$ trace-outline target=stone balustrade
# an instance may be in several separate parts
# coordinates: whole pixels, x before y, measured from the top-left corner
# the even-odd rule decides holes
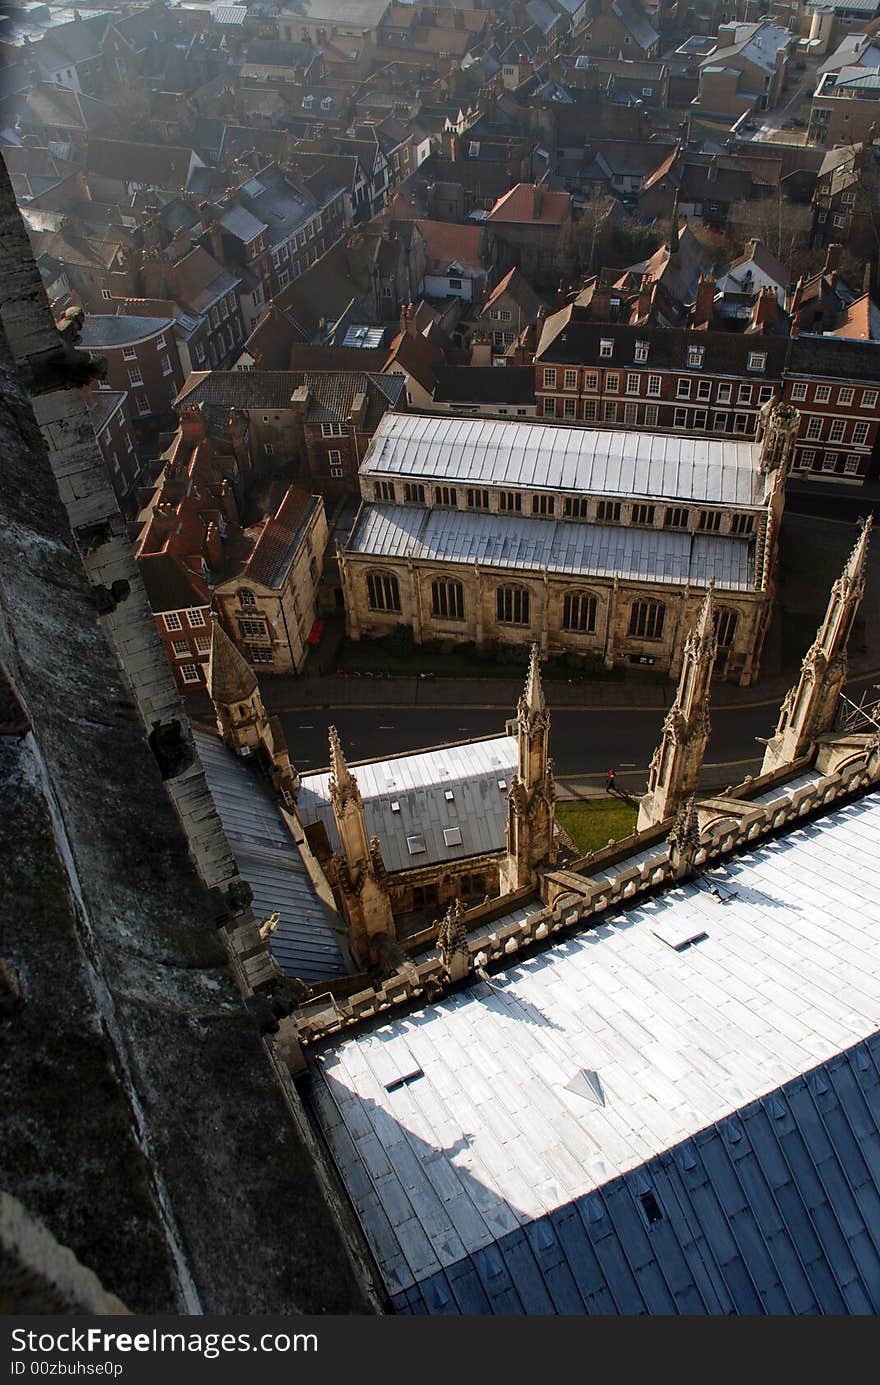
[[[539,905],[523,920],[492,927],[488,920],[480,930],[477,916],[491,911],[486,905],[464,917],[471,930],[468,937],[469,971],[507,959],[567,928],[601,921],[603,916],[660,887],[681,881],[681,861],[654,827],[644,834],[633,834],[626,843],[629,856],[656,840],[657,852],[641,863],[621,870],[614,878],[597,880],[570,868],[548,873],[554,886],[552,903]],[[750,780],[711,802],[720,812],[728,801],[733,815],[706,829],[685,873],[705,867],[824,808],[864,790],[880,781],[880,757],[871,737],[863,737],[861,755],[849,737],[846,748],[855,756],[837,769],[770,805],[750,802],[747,794],[765,790],[764,780]],[[299,1041],[305,1045],[392,1008],[424,998],[433,999],[449,987],[449,979],[439,956],[415,964],[418,980],[405,981],[398,975],[344,998],[331,998],[327,1009],[296,1017]],[[606,855],[620,856],[621,842],[599,854],[604,869]],[[766,778],[768,786],[782,783],[778,770]],[[577,889],[562,888],[570,877]],[[593,865],[598,857],[587,857],[584,865]]]

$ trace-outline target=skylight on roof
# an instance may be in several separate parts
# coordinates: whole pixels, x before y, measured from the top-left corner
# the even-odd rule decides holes
[[[680,951],[695,942],[707,937],[706,928],[700,919],[683,917],[676,919],[674,915],[653,926],[652,931],[657,938],[675,951]]]
[[[400,805],[399,801],[391,801],[390,808],[393,813],[400,813]]]
[[[457,846],[462,844],[462,833],[459,827],[444,828],[443,834],[444,842],[447,847]]]
[[[507,781],[503,778],[499,778],[497,783],[499,790],[505,790],[507,787]]]
[[[426,852],[426,846],[423,834],[414,834],[406,837],[406,841],[409,852],[412,855],[421,854]]]

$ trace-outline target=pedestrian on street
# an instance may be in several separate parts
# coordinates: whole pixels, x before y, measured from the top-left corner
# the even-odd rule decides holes
[[[616,787],[615,772],[613,768],[612,768],[607,771],[606,784],[606,792],[610,793],[614,792]]]

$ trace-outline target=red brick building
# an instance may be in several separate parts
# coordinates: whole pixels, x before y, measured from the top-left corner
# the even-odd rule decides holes
[[[535,355],[535,388],[538,418],[657,431],[711,433],[753,438],[762,406],[780,394],[789,341],[784,337],[767,332],[735,333],[689,328],[673,329],[581,321],[581,310],[574,306],[547,319]]]
[[[139,462],[135,449],[134,435],[127,409],[128,394],[122,391],[93,389],[88,392],[89,413],[108,475],[121,510],[125,511],[131,500],[139,469]]]
[[[166,415],[172,412],[173,402],[183,382],[184,374],[179,355],[173,320],[169,317],[90,314],[85,318],[78,346],[103,357],[107,362],[106,384],[113,390],[129,393],[131,417],[135,420]]]
[[[791,340],[783,390],[784,397],[797,407],[801,417],[792,467],[814,478],[861,483],[872,473],[880,425],[880,341],[843,338],[835,333],[799,335]]]

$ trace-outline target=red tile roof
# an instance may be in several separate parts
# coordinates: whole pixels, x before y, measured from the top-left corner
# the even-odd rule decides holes
[[[286,561],[292,554],[292,548],[306,518],[316,503],[315,498],[297,486],[290,486],[287,491],[275,515],[264,520],[261,532],[244,570],[244,575],[257,582],[270,587],[278,586],[282,580]]]
[[[570,213],[571,198],[569,193],[538,189],[530,183],[518,183],[496,202],[487,217],[487,221],[498,223],[519,223],[560,225]],[[535,212],[535,198],[536,190],[543,194],[539,212]]]
[[[428,269],[444,274],[452,263],[458,263],[464,268],[472,269],[477,272],[482,272],[481,250],[482,230],[480,226],[468,226],[432,220],[418,220],[416,224],[425,242]]]

